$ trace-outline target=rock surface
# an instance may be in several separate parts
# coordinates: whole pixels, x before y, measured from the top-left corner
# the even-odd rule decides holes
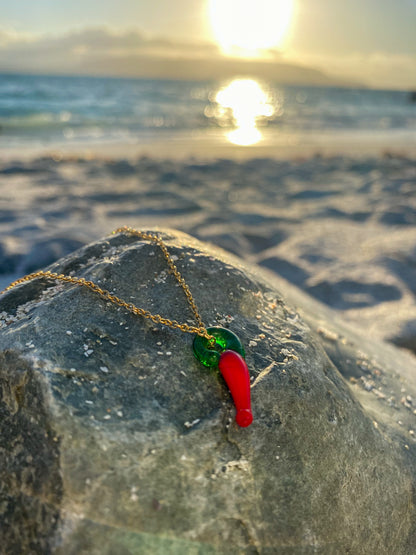
[[[410,354],[367,338],[365,332],[350,329],[324,307],[284,281],[260,271],[175,231],[162,231],[164,237],[190,287],[206,325],[229,326],[244,342],[252,381],[253,425],[243,430],[234,424],[234,408],[228,390],[219,375],[201,366],[192,354],[192,336],[153,324],[107,302],[85,288],[41,280],[29,282],[5,294],[0,301],[1,324],[0,337],[0,551],[8,554],[35,553],[106,555],[149,554],[301,554],[305,553],[412,554],[416,543],[416,361]],[[156,246],[119,234],[82,248],[51,266],[49,270],[89,278],[129,302],[183,322],[191,318],[187,303]]]

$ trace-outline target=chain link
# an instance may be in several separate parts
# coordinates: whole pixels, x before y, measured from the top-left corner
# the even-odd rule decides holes
[[[123,233],[133,235],[141,239],[155,243],[159,246],[169,267],[175,278],[182,288],[196,320],[198,326],[193,326],[163,317],[159,314],[153,314],[147,310],[137,307],[133,303],[129,303],[111,293],[107,290],[103,289],[93,282],[82,278],[74,277],[63,274],[59,274],[48,271],[38,271],[27,275],[14,281],[2,291],[0,291],[0,296],[6,292],[23,283],[41,277],[48,279],[61,281],[86,287],[100,296],[104,299],[114,304],[124,308],[136,315],[149,319],[155,323],[164,325],[173,329],[178,329],[185,333],[196,334],[208,339],[209,343],[215,341],[215,338],[208,333],[200,315],[194,299],[188,286],[176,266],[164,242],[159,236],[137,230],[126,226],[114,230],[112,234]]]

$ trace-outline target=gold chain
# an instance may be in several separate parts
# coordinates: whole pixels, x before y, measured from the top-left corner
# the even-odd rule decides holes
[[[163,317],[159,314],[153,314],[142,308],[137,307],[133,303],[129,303],[111,293],[107,290],[101,288],[95,283],[84,278],[73,277],[63,274],[59,274],[48,271],[38,271],[27,275],[14,281],[10,285],[0,292],[0,296],[20,284],[40,277],[74,284],[86,287],[102,297],[106,300],[126,309],[136,315],[149,319],[155,323],[164,325],[174,329],[178,329],[186,333],[195,334],[202,336],[212,342],[215,338],[208,333],[200,315],[194,299],[187,284],[177,268],[162,239],[156,235],[140,231],[126,226],[113,231],[113,234],[122,233],[127,233],[157,244],[160,248],[172,273],[183,290],[196,320],[198,326],[193,326]]]

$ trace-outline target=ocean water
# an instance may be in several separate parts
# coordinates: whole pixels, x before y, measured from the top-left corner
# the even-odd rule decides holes
[[[416,103],[412,103],[409,92],[360,89],[284,86],[244,79],[237,79],[224,82],[192,82],[105,78],[22,75],[0,75],[0,147],[63,143],[121,141],[137,142],[171,136],[216,133],[237,144],[254,144],[263,139],[263,134],[267,133],[269,137],[324,134],[331,136],[346,135],[351,142],[366,137],[387,137],[394,142],[398,138],[416,144]]]

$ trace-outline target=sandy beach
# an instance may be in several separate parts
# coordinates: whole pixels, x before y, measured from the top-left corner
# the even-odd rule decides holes
[[[212,243],[279,275],[342,314],[345,319],[362,329],[363,333],[380,337],[416,352],[416,159],[410,155],[364,153],[357,155],[291,153],[285,157],[252,157],[235,148],[233,156],[178,156],[165,157],[165,151],[153,149],[147,157],[133,148],[126,149],[128,156],[110,155],[106,151],[84,154],[59,152],[16,156],[16,152],[3,155],[0,166],[0,284],[4,286],[14,279],[48,264],[83,245],[107,234],[119,226],[175,228]]]

